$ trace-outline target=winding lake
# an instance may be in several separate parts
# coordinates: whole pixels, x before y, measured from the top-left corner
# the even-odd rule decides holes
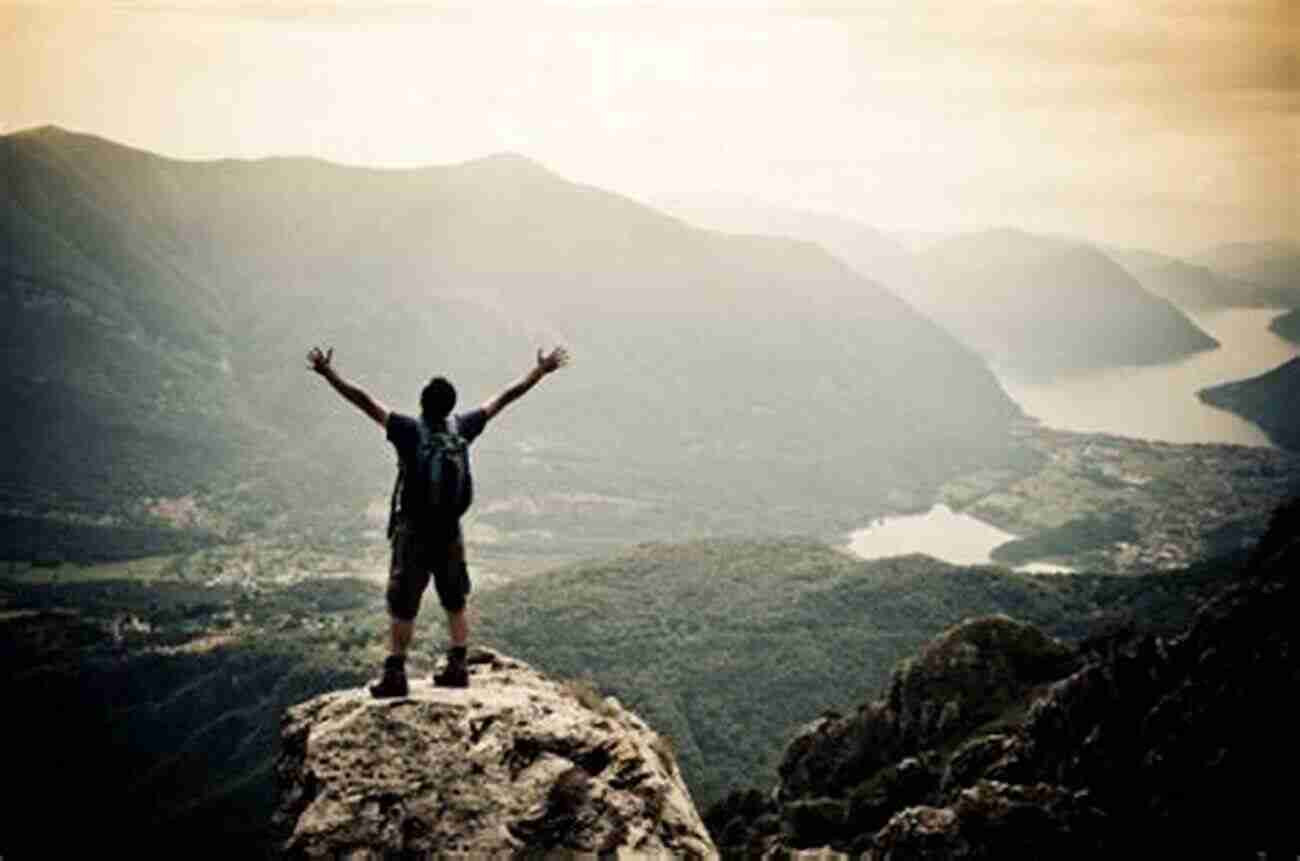
[[[1199,389],[1264,373],[1300,354],[1300,348],[1268,331],[1269,322],[1286,309],[1236,309],[1186,314],[1220,342],[1221,347],[1174,362],[1157,366],[1113,368],[1067,376],[1048,383],[1026,383],[999,373],[999,379],[1007,392],[1026,412],[1050,427],[1081,432],[1095,432],[1180,443],[1226,443],[1269,447],[1265,434],[1253,425],[1229,413],[1204,405],[1195,395]],[[848,551],[867,560],[920,552],[959,565],[991,564],[989,554],[996,546],[1017,537],[970,516],[937,505],[926,513],[885,518],[850,534]],[[1016,570],[1066,573],[1070,569],[1035,562]]]
[[[1218,349],[1200,353],[1177,362],[1154,366],[1113,368],[1063,377],[1046,384],[1022,382],[999,372],[999,379],[1007,393],[1029,414],[1050,427],[1081,432],[1101,432],[1130,437],[1182,443],[1214,442],[1269,447],[1267,438],[1257,427],[1231,414],[1204,404],[1195,396],[1199,389],[1264,373],[1300,354],[1300,348],[1268,331],[1269,322],[1286,309],[1234,309],[1225,311],[1185,313],[1222,344]]]

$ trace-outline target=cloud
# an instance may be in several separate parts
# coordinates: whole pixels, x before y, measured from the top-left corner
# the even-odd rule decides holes
[[[1117,84],[1129,83],[1140,91],[1191,89],[1202,91],[1251,89],[1296,92],[1300,87],[1300,5],[1291,0],[1257,0],[1253,2],[1213,2],[1193,0],[1165,3],[1136,0],[1025,0],[993,2],[890,4],[799,4],[799,13],[830,20],[877,46],[906,45],[928,60],[937,56],[962,57],[986,70],[1001,71],[1006,83],[1034,81],[1033,71],[1047,71],[1048,87],[1067,80],[1077,92],[1113,91]]]

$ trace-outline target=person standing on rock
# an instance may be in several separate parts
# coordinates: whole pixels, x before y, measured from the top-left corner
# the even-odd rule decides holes
[[[447,615],[450,640],[446,668],[434,676],[434,684],[450,687],[468,687],[466,648],[469,633],[466,606],[470,585],[459,518],[472,496],[467,447],[482,433],[488,421],[546,377],[568,363],[568,352],[560,346],[548,353],[538,350],[535,365],[524,377],[478,408],[452,415],[457,396],[454,387],[444,377],[433,377],[420,394],[421,413],[418,418],[391,411],[357,386],[343,379],[332,367],[333,349],[312,348],[307,355],[309,369],[324,377],[339,394],[384,428],[399,457],[398,483],[394,489],[388,529],[392,552],[386,600],[390,616],[390,653],[384,663],[381,678],[368,689],[376,699],[408,695],[405,660],[422,596],[432,576],[439,599]],[[443,494],[450,493],[456,498],[428,504],[428,486],[440,480]],[[427,516],[431,508],[437,511],[437,517]]]

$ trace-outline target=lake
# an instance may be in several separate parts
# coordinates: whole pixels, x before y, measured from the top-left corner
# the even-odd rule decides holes
[[[968,515],[954,512],[945,505],[939,504],[923,514],[881,518],[870,526],[851,532],[848,550],[861,558],[872,559],[916,553],[922,553],[956,565],[994,564],[989,554],[997,546],[1018,537]],[[1022,571],[1054,573],[1068,573],[1070,568],[1042,563],[1032,563],[1015,569]]]
[[[1261,430],[1234,415],[1203,404],[1195,395],[1199,389],[1264,373],[1300,354],[1300,348],[1268,331],[1269,322],[1286,309],[1235,309],[1211,312],[1185,312],[1195,323],[1218,340],[1221,346],[1176,362],[1153,366],[1114,368],[1065,376],[1048,383],[1027,383],[998,372],[1004,390],[1029,414],[1050,427],[1081,432],[1095,432],[1180,443],[1227,443],[1255,446],[1271,445]],[[926,513],[886,518],[850,534],[849,551],[867,560],[920,552],[957,565],[991,564],[989,554],[996,546],[1018,537],[970,516],[937,505]],[[1035,562],[1016,570],[1062,572],[1070,569]]]
[[[1253,425],[1229,413],[1204,405],[1195,395],[1199,389],[1264,373],[1300,354],[1300,348],[1268,331],[1269,322],[1286,309],[1241,309],[1194,313],[1185,311],[1195,323],[1218,340],[1222,346],[1176,362],[1155,366],[1114,368],[1062,377],[1048,383],[1026,383],[997,372],[1004,389],[1027,413],[1053,428],[1084,432],[1101,432],[1130,437],[1181,443],[1228,443],[1256,446],[1270,446],[1265,434]]]

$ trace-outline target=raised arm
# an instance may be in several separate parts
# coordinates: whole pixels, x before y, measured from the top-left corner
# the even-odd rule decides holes
[[[539,348],[537,353],[536,364],[523,378],[513,384],[491,400],[483,404],[482,408],[489,419],[527,392],[544,377],[567,364],[569,360],[569,354],[565,348],[557,347],[547,355]]]
[[[331,366],[333,350],[331,346],[325,353],[318,347],[312,347],[307,356],[309,369],[324,377],[339,394],[375,421],[382,427],[386,426],[389,412],[386,406],[373,398],[362,389],[344,380]]]

